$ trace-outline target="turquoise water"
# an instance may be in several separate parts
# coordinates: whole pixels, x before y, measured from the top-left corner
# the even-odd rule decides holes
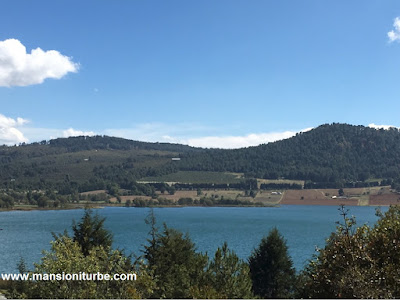
[[[233,249],[241,258],[246,259],[250,256],[252,250],[259,244],[262,237],[268,234],[269,230],[275,226],[286,239],[290,254],[297,270],[301,269],[313,255],[316,246],[323,246],[327,237],[335,230],[335,222],[341,219],[337,206],[299,206],[292,205],[277,207],[245,207],[230,207],[226,208],[214,207],[154,208],[159,227],[164,221],[170,227],[175,228],[188,233],[197,246],[197,250],[213,255],[217,248],[227,241],[229,248]],[[73,220],[79,221],[83,214],[83,210],[58,210],[54,211],[22,211],[0,212],[0,259],[0,273],[8,273],[15,272],[17,263],[21,257],[32,267],[33,262],[39,262],[42,255],[41,250],[50,250],[51,232],[62,233],[66,229],[70,231],[71,225]],[[94,210],[106,218],[105,226],[114,233],[114,246],[125,250],[129,253],[140,255],[147,238],[149,229],[144,220],[149,212],[148,208],[107,208]],[[374,207],[348,207],[351,214],[356,216],[358,224],[373,224],[377,220]]]

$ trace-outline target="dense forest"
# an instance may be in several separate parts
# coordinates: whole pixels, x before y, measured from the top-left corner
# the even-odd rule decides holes
[[[377,179],[391,180],[400,177],[400,133],[398,129],[378,130],[368,127],[334,123],[322,125],[310,131],[298,134],[291,138],[258,146],[232,150],[195,148],[183,145],[163,143],[149,143],[104,136],[62,138],[30,144],[0,147],[0,184],[3,188],[22,189],[54,189],[66,194],[106,188],[107,185],[115,184],[125,189],[144,189],[135,182],[143,178],[150,178],[185,171],[242,172],[246,178],[281,179],[305,180],[305,188],[324,187],[328,188],[361,186],[366,182]],[[181,160],[171,160],[176,157]]]
[[[394,178],[400,176],[400,131],[394,127],[388,130],[378,130],[368,127],[334,123],[322,125],[310,131],[298,134],[291,138],[258,146],[233,150],[210,150],[199,153],[184,153],[178,167],[182,170],[197,170],[243,172],[248,177],[271,179],[282,178],[308,180],[315,182],[358,181],[364,181],[370,178]]]

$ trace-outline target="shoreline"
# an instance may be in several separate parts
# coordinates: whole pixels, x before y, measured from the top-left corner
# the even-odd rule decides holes
[[[290,206],[294,205],[303,206],[338,206],[342,205],[349,206],[372,207],[388,207],[394,205],[400,205],[400,203],[396,204],[391,203],[387,204],[376,204],[360,205],[352,203],[324,203],[304,200],[300,203],[279,203],[268,205],[215,205],[211,206],[193,205],[170,205],[148,206],[140,206],[142,207],[130,206],[129,207],[122,205],[107,205],[107,204],[99,206],[90,206],[86,208],[93,209],[102,209],[106,207],[134,208],[174,208],[197,207],[205,208],[218,207],[224,207],[229,208],[236,207],[245,208],[243,207],[254,208],[258,207],[261,208],[278,208],[282,206]],[[0,208],[0,212],[21,211],[43,211],[66,210],[70,210],[85,209],[85,206],[77,206],[73,207],[53,208],[26,207],[7,208]]]

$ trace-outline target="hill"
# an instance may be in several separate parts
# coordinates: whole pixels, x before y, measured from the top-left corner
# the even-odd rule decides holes
[[[72,191],[85,191],[103,189],[108,185],[116,184],[131,191],[138,180],[144,178],[149,181],[153,178],[166,178],[170,181],[181,181],[173,179],[190,174],[183,172],[195,171],[203,177],[208,175],[219,176],[215,172],[241,173],[247,178],[306,180],[308,187],[316,187],[333,188],[353,182],[362,182],[376,178],[400,178],[400,133],[398,129],[378,130],[368,127],[334,123],[322,125],[310,131],[298,134],[292,138],[254,147],[231,150],[194,148],[185,145],[162,143],[149,143],[105,136],[63,138],[12,147],[0,146],[0,182],[3,188],[26,189],[54,189],[68,194]],[[172,161],[171,158],[180,156],[181,161]],[[211,179],[203,181],[210,183]]]
[[[123,182],[131,182],[145,176],[161,175],[177,171],[172,165],[168,166],[171,158],[190,151],[197,152],[203,150],[184,145],[164,143],[151,143],[135,141],[114,137],[104,136],[82,137],[60,138],[42,142],[9,147],[10,146],[0,146],[0,181],[4,187],[8,187],[24,189],[38,189],[53,188],[57,190],[64,185],[86,185],[86,189],[95,188],[104,188],[106,183],[115,182],[119,184]]]
[[[398,129],[394,128],[387,130],[378,130],[368,127],[334,123],[322,125],[310,131],[298,134],[291,138],[259,146],[232,150],[210,150],[199,153],[189,153],[183,154],[178,166],[180,170],[231,172],[245,173],[245,177],[253,177],[269,179],[285,178],[299,180],[309,180],[315,182],[364,181],[370,178],[395,178],[400,176],[400,133]]]

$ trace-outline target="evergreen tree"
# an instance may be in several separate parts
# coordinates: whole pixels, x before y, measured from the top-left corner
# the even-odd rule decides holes
[[[203,291],[204,282],[206,281],[205,270],[208,260],[207,256],[196,252],[194,244],[189,237],[176,230],[168,228],[165,224],[162,233],[159,233],[155,226],[154,214],[150,214],[149,221],[152,226],[150,233],[152,239],[149,239],[150,245],[145,246],[144,257],[147,260],[148,266],[153,275],[153,279],[156,285],[151,298],[192,298],[199,295],[199,291]]]
[[[248,265],[239,258],[232,250],[228,249],[227,243],[225,242],[222,247],[217,249],[213,261],[210,262],[207,272],[208,276],[207,278],[211,281],[211,285],[217,294],[218,298],[243,299],[252,298],[252,284]]]
[[[112,244],[112,235],[109,231],[104,228],[104,224],[105,218],[101,218],[96,213],[93,217],[93,212],[89,209],[85,209],[84,215],[81,220],[77,225],[74,221],[72,228],[74,233],[73,240],[77,242],[81,246],[82,252],[85,256],[89,254],[89,252],[93,247],[98,246],[102,246],[106,249],[110,249]]]
[[[262,298],[290,298],[293,292],[295,280],[295,271],[292,265],[292,261],[288,254],[288,249],[285,241],[276,228],[275,228],[270,231],[268,236],[263,238],[258,248],[255,249],[249,259],[249,264],[251,277],[253,284],[253,290],[254,294]]]

